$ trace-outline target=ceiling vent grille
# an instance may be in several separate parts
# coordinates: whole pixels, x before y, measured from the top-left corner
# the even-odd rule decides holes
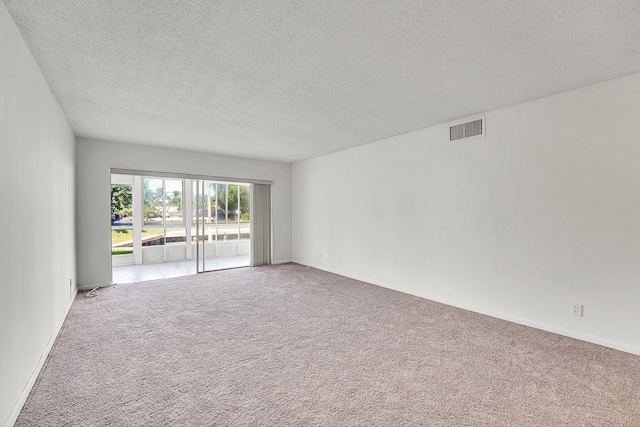
[[[484,135],[484,119],[482,118],[472,121],[455,125],[450,127],[450,141],[453,141],[470,137],[475,136]]]

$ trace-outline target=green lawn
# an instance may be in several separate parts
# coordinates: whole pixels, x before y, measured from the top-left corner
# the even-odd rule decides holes
[[[112,248],[112,255],[121,255],[132,254],[133,252],[134,251],[130,248]]]
[[[112,245],[116,245],[122,243],[133,240],[133,230],[112,230],[111,237]],[[148,236],[159,235],[163,235],[163,229],[158,229],[156,230],[142,230],[142,237],[143,239]],[[132,247],[123,247],[119,248],[112,248],[112,254],[119,254],[132,253]],[[130,252],[125,252],[127,250]]]

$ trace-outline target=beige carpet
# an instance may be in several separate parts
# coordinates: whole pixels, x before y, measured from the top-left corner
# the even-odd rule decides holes
[[[294,264],[276,266],[241,269],[124,285],[102,290],[98,298],[77,297],[47,362],[18,420],[17,426],[176,426],[180,425],[405,426],[640,426],[640,357],[503,321]]]

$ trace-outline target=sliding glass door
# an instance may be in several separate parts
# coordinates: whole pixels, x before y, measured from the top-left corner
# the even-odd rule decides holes
[[[192,192],[193,196],[193,227],[192,231],[193,241],[196,249],[197,271],[202,272],[249,265],[250,246],[250,185],[245,183],[236,183],[205,180],[194,180]]]
[[[250,265],[252,233],[251,202],[252,184],[191,177],[112,173],[111,188],[112,267],[120,267],[153,264],[177,263],[173,266],[164,266],[162,270],[170,274],[179,270],[191,273],[246,266]]]

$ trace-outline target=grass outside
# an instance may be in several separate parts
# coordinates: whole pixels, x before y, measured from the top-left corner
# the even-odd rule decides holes
[[[130,248],[112,248],[112,255],[123,255],[132,254],[133,252],[134,251]]]
[[[118,244],[133,240],[133,230],[112,230],[111,239],[112,245]],[[162,229],[157,229],[155,230],[142,230],[142,236],[143,240],[146,236],[160,235],[164,234]]]
[[[133,250],[132,246],[113,247],[113,245],[116,245],[127,242],[132,242],[133,238],[133,230],[112,230],[111,236],[112,246],[112,251],[112,255],[123,255],[132,254]],[[159,235],[163,235],[163,231],[161,228],[156,230],[142,230],[142,237],[143,239],[148,236]]]

